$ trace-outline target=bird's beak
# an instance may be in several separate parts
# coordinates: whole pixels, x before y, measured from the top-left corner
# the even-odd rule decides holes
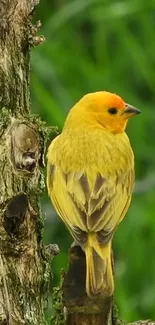
[[[138,109],[129,104],[126,103],[125,111],[122,113],[125,115],[129,118],[130,117],[141,113],[142,112]]]

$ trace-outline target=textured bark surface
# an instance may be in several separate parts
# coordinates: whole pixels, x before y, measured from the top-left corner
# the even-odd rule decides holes
[[[46,305],[50,273],[45,251],[41,241],[42,220],[39,203],[39,199],[44,186],[44,181],[41,172],[44,140],[42,123],[29,116],[29,48],[36,40],[35,33],[36,29],[31,24],[31,16],[34,6],[38,4],[39,0],[1,0],[0,9],[0,125],[0,324],[15,325],[29,324],[38,325],[44,324],[44,309]]]

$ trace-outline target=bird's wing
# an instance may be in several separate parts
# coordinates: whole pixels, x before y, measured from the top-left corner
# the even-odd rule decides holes
[[[110,174],[106,176],[100,173],[96,173],[94,185],[90,188],[88,175],[82,171],[65,173],[60,170],[60,168],[55,165],[48,163],[47,170],[47,184],[49,195],[57,212],[63,220],[77,242],[81,245],[85,243],[87,236],[87,232],[96,232],[100,243],[105,244],[110,240],[118,224],[122,220],[126,213],[130,204],[134,181],[134,172],[133,168],[126,170],[122,173],[117,173],[117,175]]]

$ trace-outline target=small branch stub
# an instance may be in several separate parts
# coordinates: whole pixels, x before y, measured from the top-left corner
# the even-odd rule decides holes
[[[29,42],[30,46],[34,47],[41,44],[45,41],[45,37],[42,35],[37,36],[37,32],[40,30],[41,26],[41,22],[40,20],[35,24],[37,25],[31,25],[31,29],[29,37]]]
[[[60,252],[60,250],[57,244],[48,244],[50,245],[46,246],[46,252],[49,256],[49,257],[53,258],[53,257],[58,255]]]

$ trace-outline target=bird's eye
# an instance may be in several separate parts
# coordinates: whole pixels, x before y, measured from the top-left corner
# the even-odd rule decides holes
[[[110,108],[109,107],[108,112],[113,115],[117,114],[117,109],[115,108]]]

